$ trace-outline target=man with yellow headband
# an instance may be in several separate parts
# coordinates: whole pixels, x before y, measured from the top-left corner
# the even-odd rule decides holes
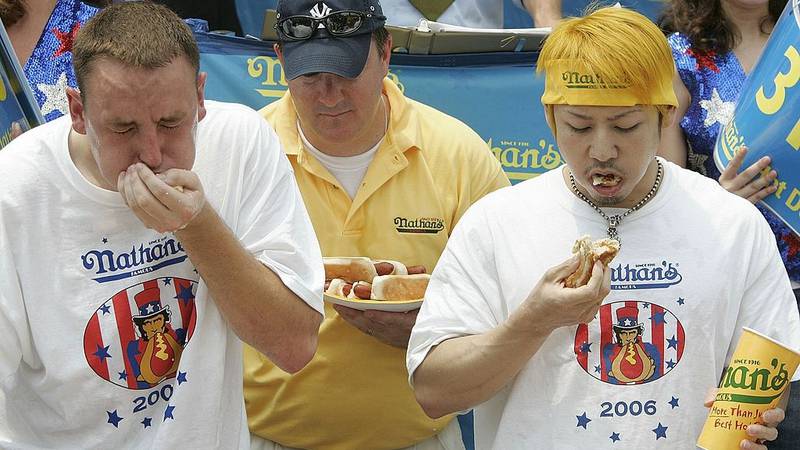
[[[562,21],[547,40],[539,57],[539,69],[547,74],[543,104],[566,166],[486,197],[471,207],[457,226],[435,270],[410,340],[407,364],[417,399],[431,418],[475,407],[476,448],[619,448],[693,449],[708,412],[702,403],[709,389],[715,387],[744,325],[800,349],[800,327],[789,282],[767,223],[751,203],[725,191],[715,182],[656,157],[662,129],[673,120],[676,99],[671,87],[673,68],[669,46],[658,28],[642,15],[623,8],[602,8],[584,17]],[[578,257],[568,257],[576,239],[587,234],[595,238],[615,238],[622,246],[609,267],[596,262],[587,285],[566,289],[564,280],[579,267]],[[741,448],[761,449],[778,435],[774,425],[783,419],[782,409],[772,409],[762,415],[767,425],[751,425]]]

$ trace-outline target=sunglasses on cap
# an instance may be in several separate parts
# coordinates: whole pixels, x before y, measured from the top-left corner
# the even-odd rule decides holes
[[[275,28],[285,38],[291,40],[303,40],[311,38],[319,28],[324,28],[330,34],[337,37],[347,36],[356,33],[366,23],[366,19],[373,18],[380,20],[386,20],[384,16],[358,11],[345,10],[333,12],[323,17],[316,18],[304,15],[297,15],[288,17],[280,20],[276,23]]]

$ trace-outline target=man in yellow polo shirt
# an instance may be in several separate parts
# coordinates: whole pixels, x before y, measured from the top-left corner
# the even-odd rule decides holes
[[[276,48],[290,86],[287,96],[260,111],[276,130],[291,164],[325,256],[358,256],[394,260],[433,269],[457,221],[473,201],[510,183],[483,140],[462,122],[405,97],[387,77],[392,39],[383,27],[385,21],[378,0],[282,0],[278,2],[278,29],[281,42]],[[402,313],[372,311],[364,312],[327,304],[317,354],[305,369],[290,377],[250,347],[245,349],[245,396],[253,449],[309,448],[314,449],[463,449],[456,422],[442,432],[453,417],[434,420],[427,417],[415,400],[404,364],[407,344],[418,310]]]

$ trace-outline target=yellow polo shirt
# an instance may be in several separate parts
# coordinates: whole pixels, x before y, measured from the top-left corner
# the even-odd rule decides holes
[[[485,194],[508,185],[509,181],[484,141],[463,123],[432,108],[405,97],[394,84],[386,78],[383,89],[391,105],[390,122],[385,139],[377,151],[361,185],[352,200],[334,177],[304,149],[296,127],[296,114],[290,93],[260,111],[275,128],[290,161],[321,246],[323,256],[364,256],[401,261],[409,265],[425,265],[429,272],[433,269],[456,223],[470,205]],[[321,326],[317,354],[305,368],[293,376],[286,374],[251,347],[245,346],[244,392],[251,433],[290,447],[317,449],[395,449],[409,446],[439,433],[452,417],[432,420],[424,414],[407,382],[405,351],[382,343],[345,322],[330,305],[326,304],[326,318]]]

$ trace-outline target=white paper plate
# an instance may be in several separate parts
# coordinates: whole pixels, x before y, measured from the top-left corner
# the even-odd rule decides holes
[[[396,301],[362,300],[347,299],[341,297],[324,294],[324,300],[331,303],[363,311],[368,310],[376,310],[388,312],[407,312],[419,308],[424,300]]]

